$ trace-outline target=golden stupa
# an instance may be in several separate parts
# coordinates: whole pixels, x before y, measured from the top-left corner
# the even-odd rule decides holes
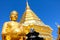
[[[50,28],[50,26],[44,24],[36,15],[30,8],[28,4],[28,1],[26,4],[26,10],[23,15],[21,19],[20,24],[22,24],[24,28],[24,30],[23,30],[25,34],[28,34],[30,30],[30,28],[34,28],[36,32],[39,32],[40,33],[39,37],[42,37],[46,40],[52,40],[52,28]]]

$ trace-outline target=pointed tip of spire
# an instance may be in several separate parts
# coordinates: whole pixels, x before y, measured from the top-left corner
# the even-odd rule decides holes
[[[26,9],[30,9],[29,5],[28,4],[28,0],[26,0]]]

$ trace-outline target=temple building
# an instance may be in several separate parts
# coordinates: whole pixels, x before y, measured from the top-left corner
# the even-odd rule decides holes
[[[39,37],[42,37],[46,40],[52,40],[53,39],[52,36],[52,28],[49,26],[44,24],[41,20],[30,8],[28,4],[28,1],[26,4],[26,9],[20,21],[20,24],[22,24],[24,28],[23,29],[25,34],[28,34],[30,30],[30,28],[34,28],[35,31],[39,33]]]
[[[60,40],[60,25],[58,25],[58,36],[57,40]]]

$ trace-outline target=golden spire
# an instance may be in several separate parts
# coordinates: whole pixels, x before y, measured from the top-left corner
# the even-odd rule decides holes
[[[29,6],[28,4],[28,1],[26,0],[26,10],[31,8]]]
[[[50,28],[49,26],[44,24],[39,18],[30,8],[28,4],[28,0],[26,3],[26,10],[23,15],[21,20],[20,23],[22,23],[23,26],[33,25],[44,26],[48,26]]]
[[[26,10],[23,15],[21,21],[19,22],[25,24],[23,25],[28,25],[32,24],[36,25],[34,24],[39,25],[45,25],[36,15],[30,8],[28,4],[28,0],[26,3]]]
[[[28,4],[28,0],[26,3],[26,9],[20,21],[20,22],[23,26],[27,26],[29,29],[29,26],[33,26],[32,25],[34,26],[37,25],[38,26],[47,27],[51,29],[50,26],[44,24],[39,18],[30,8]],[[38,27],[37,30],[39,29]],[[27,28],[26,27],[26,29],[27,29]]]

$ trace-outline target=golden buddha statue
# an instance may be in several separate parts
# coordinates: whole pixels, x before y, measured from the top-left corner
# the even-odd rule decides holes
[[[23,40],[23,39],[20,34],[23,34],[21,33],[22,31],[22,26],[17,22],[16,21],[18,17],[18,13],[16,11],[12,11],[10,15],[10,20],[12,21],[6,22],[4,23],[2,31],[2,40]],[[20,28],[20,26],[21,26],[21,27]],[[19,35],[20,35],[20,36],[19,37]]]

